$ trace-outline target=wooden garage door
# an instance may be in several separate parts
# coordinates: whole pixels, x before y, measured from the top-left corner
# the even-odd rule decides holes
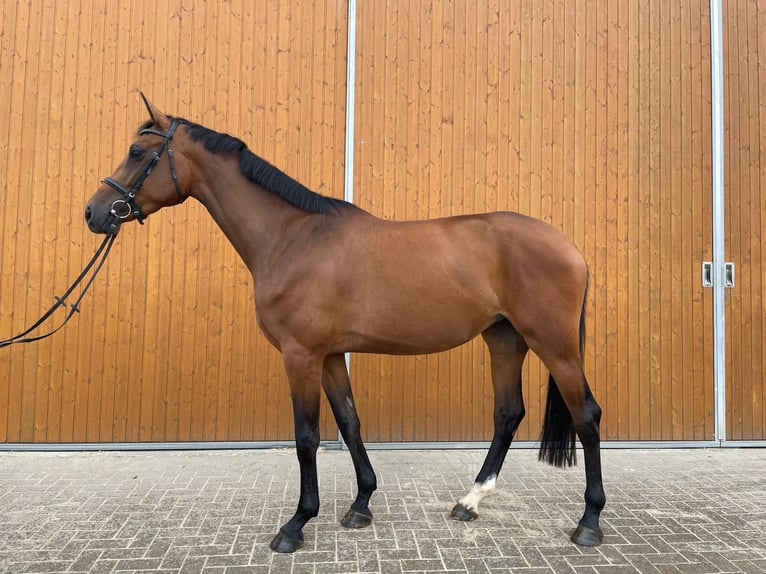
[[[323,194],[343,196],[346,3],[285,1],[253,2],[98,1],[2,0],[0,4],[0,177],[0,339],[18,331],[35,319],[77,274],[101,240],[87,230],[82,217],[85,202],[124,155],[139,123],[147,118],[137,92],[141,88],[161,109],[240,136],[254,151]],[[280,359],[256,330],[249,273],[199,203],[189,202],[151,217],[145,226],[131,225],[123,228],[107,267],[82,306],[82,314],[59,335],[42,343],[0,350],[0,442],[83,442],[292,439],[292,409]],[[325,415],[322,435],[334,439],[338,434]]]
[[[694,440],[713,439],[711,292],[700,289],[700,261],[710,259],[710,54],[708,0],[633,2],[629,0],[494,2],[358,0],[355,197],[359,205],[382,217],[407,219],[508,208],[540,217],[563,229],[584,252],[592,272],[586,371],[604,411],[605,439]],[[0,124],[7,135],[0,144],[0,338],[25,326],[62,291],[99,243],[82,224],[82,204],[123,155],[134,128],[145,118],[136,91],[142,88],[162,109],[242,137],[254,151],[321,193],[343,196],[346,1],[201,2],[188,9],[171,0],[114,3],[0,0]],[[0,442],[79,442],[291,439],[292,416],[280,358],[256,331],[248,273],[200,205],[188,203],[123,230],[106,270],[73,325],[52,341],[0,351]],[[352,376],[367,438],[376,441],[455,441],[488,439],[492,431],[488,357],[478,341],[446,354],[411,358],[352,356]],[[546,374],[532,359],[524,375],[528,417],[518,438],[537,438]],[[742,298],[729,321],[762,309],[757,288]],[[732,401],[732,422],[757,385],[752,369],[737,408]],[[739,240],[752,277],[762,272],[752,249]],[[324,408],[323,438],[337,436]],[[752,358],[744,355],[736,360],[744,372]],[[753,161],[753,133],[748,131],[748,156]]]
[[[727,260],[735,263],[735,287],[726,291],[726,323],[727,423],[726,436],[728,440],[766,440],[766,339],[764,335],[764,325],[766,286],[766,267],[763,260],[766,235],[766,88],[766,33],[766,4],[754,0],[723,2],[725,68],[725,166],[726,229],[725,252]]]
[[[389,0],[359,3],[355,198],[362,207],[392,220],[510,209],[541,218],[562,229],[583,251],[592,271],[586,367],[592,387],[605,412],[602,426],[605,439],[692,440],[713,439],[711,295],[700,288],[700,261],[710,257],[710,51],[707,1],[477,2]],[[375,441],[465,441],[491,438],[492,405],[488,356],[479,341],[442,355],[412,358],[365,356],[351,359],[367,439]],[[532,359],[524,375],[528,417],[517,435],[520,440],[538,437],[547,373]]]

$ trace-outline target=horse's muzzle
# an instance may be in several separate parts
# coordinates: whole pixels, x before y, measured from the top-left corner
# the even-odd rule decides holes
[[[99,212],[100,210],[94,208],[89,204],[85,210],[84,216],[89,229],[94,233],[110,235],[116,235],[119,231],[121,220],[111,212],[107,211],[105,215]]]

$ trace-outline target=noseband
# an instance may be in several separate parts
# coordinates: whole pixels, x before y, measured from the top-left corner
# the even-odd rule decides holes
[[[140,207],[135,201],[135,197],[146,179],[160,160],[167,147],[171,176],[177,192],[179,204],[184,200],[176,173],[173,154],[170,144],[174,133],[180,123],[179,119],[174,119],[166,133],[148,128],[140,131],[138,135],[153,134],[163,137],[163,141],[158,149],[153,152],[152,156],[145,166],[142,172],[132,187],[128,189],[124,186],[110,177],[106,177],[103,182],[119,192],[124,197],[114,201],[111,206],[111,214],[120,219],[125,219],[132,214],[142,225],[145,218]]]

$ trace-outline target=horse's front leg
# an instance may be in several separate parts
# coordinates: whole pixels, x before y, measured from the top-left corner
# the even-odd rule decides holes
[[[357,496],[350,509],[340,521],[343,526],[349,528],[360,528],[368,526],[372,521],[372,514],[369,508],[369,501],[377,486],[376,477],[363,443],[360,431],[360,423],[354,403],[347,367],[343,355],[330,355],[325,362],[322,383],[335,417],[336,422],[349,450],[356,473],[358,491]]]
[[[300,496],[297,510],[294,515],[280,530],[269,546],[272,550],[282,553],[293,552],[302,546],[304,540],[302,529],[307,522],[318,514],[319,500],[316,455],[320,439],[319,430],[320,393],[322,372],[323,357],[314,357],[307,353],[297,352],[283,352],[283,358],[291,390],[295,424],[295,437],[297,456],[300,467]]]

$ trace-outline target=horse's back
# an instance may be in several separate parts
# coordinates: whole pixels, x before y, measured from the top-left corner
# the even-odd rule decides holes
[[[559,230],[543,221],[514,212],[493,212],[484,214],[455,216],[418,221],[385,221],[373,218],[354,232],[354,243],[361,252],[355,260],[366,259],[371,267],[388,271],[393,267],[412,274],[418,280],[423,280],[425,274],[440,278],[454,274],[456,279],[472,275],[483,281],[489,279],[518,283],[529,275],[543,281],[547,274],[558,276],[569,273],[580,274],[585,273],[584,259],[572,242]]]

